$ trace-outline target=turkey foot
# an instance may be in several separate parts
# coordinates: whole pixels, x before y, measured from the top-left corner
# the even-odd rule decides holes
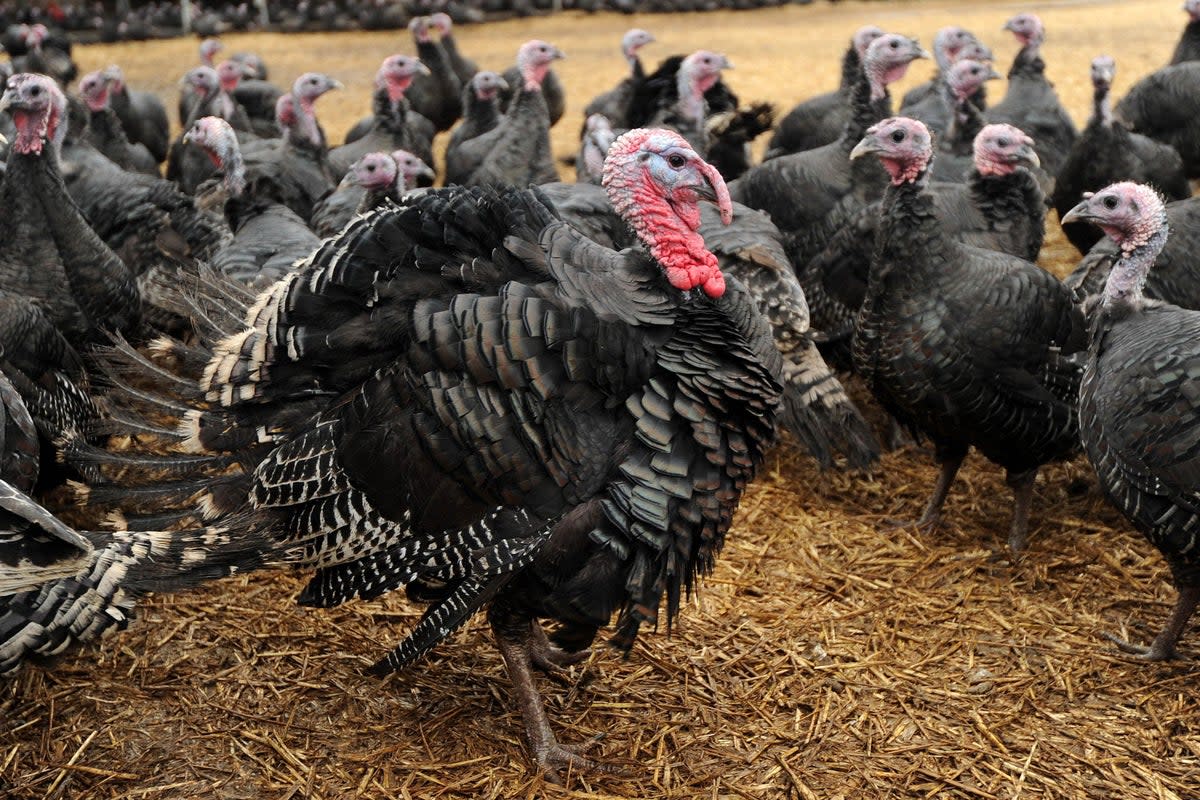
[[[1104,634],[1105,638],[1109,639],[1122,651],[1133,655],[1142,660],[1150,662],[1184,659],[1176,649],[1177,642],[1188,620],[1200,602],[1200,586],[1180,588],[1176,604],[1163,629],[1149,646],[1136,645],[1111,634]]]
[[[536,619],[531,623],[531,635],[529,645],[531,664],[553,679],[565,685],[572,685],[569,675],[568,668],[589,658],[592,650],[586,649],[576,652],[569,652],[551,643],[541,625]]]
[[[933,491],[929,499],[924,512],[919,520],[915,522],[898,520],[887,520],[888,525],[895,528],[914,527],[924,532],[929,532],[935,529],[941,522],[941,510],[950,488],[963,460],[963,454],[952,457],[941,459],[941,470]]]
[[[540,632],[542,640],[546,637],[539,624],[519,625],[503,624],[493,620],[493,633],[512,682],[515,696],[524,721],[526,737],[534,759],[548,781],[558,784],[563,782],[562,770],[623,774],[624,770],[617,766],[605,764],[584,755],[596,747],[602,737],[598,736],[576,746],[560,745],[552,730],[532,670]]]

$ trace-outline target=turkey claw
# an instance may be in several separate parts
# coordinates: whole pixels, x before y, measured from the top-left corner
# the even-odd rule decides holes
[[[1177,651],[1174,645],[1162,646],[1157,641],[1149,646],[1135,644],[1110,633],[1103,633],[1104,638],[1115,644],[1120,651],[1134,656],[1140,660],[1148,662],[1160,662],[1174,660],[1188,660]]]
[[[600,773],[619,776],[628,776],[632,774],[629,768],[620,765],[604,763],[588,757],[587,754],[596,750],[605,737],[603,732],[575,745],[565,745],[555,742],[536,753],[536,760],[547,781],[559,785],[563,784],[562,771],[575,772]]]

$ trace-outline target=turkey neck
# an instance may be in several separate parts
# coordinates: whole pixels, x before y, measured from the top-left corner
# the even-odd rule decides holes
[[[865,135],[868,128],[891,115],[891,102],[886,85],[880,86],[884,96],[876,100],[872,100],[872,80],[864,70],[860,74],[851,95],[851,114],[843,130],[839,149],[844,152],[847,159],[855,146]]]
[[[56,145],[47,145],[54,149],[45,155],[10,153],[5,178],[5,194],[10,198],[19,197],[34,230],[44,237],[48,234],[58,255],[70,296],[86,316],[82,320],[56,302],[45,309],[70,341],[76,344],[98,338],[100,324],[115,330],[128,330],[138,319],[140,302],[129,270],[88,225],[78,207],[67,191],[59,167]],[[63,314],[70,314],[75,318],[68,323]],[[40,263],[36,269],[46,269],[46,265]]]
[[[1165,211],[1158,222],[1157,227],[1143,243],[1128,247],[1122,244],[1122,257],[1112,268],[1105,286],[1103,300],[1105,309],[1118,310],[1124,308],[1139,310],[1144,304],[1143,289],[1148,273],[1166,243],[1169,231]]]
[[[1045,196],[1034,175],[1025,168],[1018,168],[1006,175],[981,175],[977,169],[972,169],[968,181],[968,189],[974,206],[979,209],[988,223],[990,231],[1008,236],[1013,244],[1023,244],[1021,248],[1008,251],[1034,262],[1042,245],[1045,230],[1044,219]]]
[[[863,309],[865,315],[870,308],[878,312],[891,300],[898,299],[899,289],[919,279],[923,265],[941,263],[946,260],[938,257],[946,247],[932,196],[926,190],[928,165],[914,181],[888,185],[884,193],[880,211],[882,223],[878,230],[868,275],[867,289]],[[919,253],[921,258],[912,258]],[[899,269],[892,268],[899,263]]]
[[[1170,63],[1175,64],[1200,58],[1200,20],[1192,20],[1187,24],[1174,52]]]
[[[128,167],[128,154],[127,150],[129,143],[123,127],[115,112],[110,108],[106,107],[97,111],[90,111],[87,138],[98,150],[123,169]]]
[[[716,76],[697,77],[686,71],[680,70],[677,77],[678,100],[675,109],[680,116],[688,120],[702,130],[706,112],[705,92],[719,80]]]
[[[377,123],[390,133],[398,134],[405,130],[407,122],[407,115],[411,107],[406,97],[402,96],[393,101],[386,86],[377,89],[374,95],[373,108]]]
[[[1111,99],[1111,88],[1107,85],[1094,85],[1093,108],[1093,119],[1097,121],[1099,125],[1106,128],[1111,127],[1113,123],[1113,119]]]
[[[461,88],[454,74],[447,54],[438,43],[431,40],[417,42],[418,57],[430,71],[430,77],[438,86],[440,91],[450,98],[456,98]]]
[[[842,58],[839,92],[848,98],[862,73],[862,64],[858,52],[852,42]]]
[[[493,93],[489,98],[480,98],[472,86],[468,86],[464,98],[464,115],[460,128],[464,130],[459,135],[464,141],[492,129],[498,124],[501,117],[497,95]]]
[[[973,149],[974,140],[984,126],[984,118],[972,99],[973,95],[960,98],[951,88],[946,86],[946,97],[953,113],[943,146],[948,148],[957,155],[970,155]]]
[[[1040,54],[1041,41],[1033,40],[1025,44],[1014,59],[1007,76],[1010,81],[1015,78],[1044,78],[1044,70],[1045,66]]]

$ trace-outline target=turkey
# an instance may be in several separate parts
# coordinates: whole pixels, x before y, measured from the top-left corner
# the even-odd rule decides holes
[[[1200,178],[1200,116],[1193,112],[1200,106],[1200,62],[1185,62],[1160,69],[1139,80],[1118,103],[1115,110],[1116,118],[1135,132],[1173,147],[1180,154],[1189,180]]]
[[[1200,310],[1200,261],[1195,257],[1200,250],[1200,196],[1170,203],[1165,208],[1171,235],[1157,256],[1155,264],[1145,279],[1143,290],[1148,297],[1188,309]],[[1065,282],[1076,294],[1081,303],[1088,297],[1102,292],[1111,271],[1121,256],[1121,250],[1111,238],[1105,237],[1093,246]]]
[[[461,83],[447,54],[433,37],[433,28],[428,17],[416,17],[410,22],[409,29],[412,34],[420,61],[427,69],[412,78],[412,84],[407,90],[406,95],[414,111],[429,119],[437,132],[448,131],[462,115]]]
[[[833,142],[840,136],[850,115],[852,90],[862,74],[862,60],[869,44],[885,32],[875,25],[867,25],[856,31],[842,59],[841,82],[837,90],[811,98],[797,105],[780,120],[763,159],[810,150]]]
[[[459,82],[460,86],[464,87],[479,70],[475,62],[461,54],[458,48],[456,39],[452,32],[453,22],[449,14],[442,12],[436,12],[429,16],[429,24],[438,31],[440,48],[445,54]]]
[[[1041,57],[1041,45],[1045,37],[1044,26],[1036,15],[1026,13],[1015,16],[1006,22],[1005,29],[1011,31],[1022,45],[1008,73],[1008,88],[1003,100],[985,112],[986,122],[1012,124],[1032,137],[1037,144],[1039,158],[1048,174],[1053,176],[1058,174],[1078,134],[1073,122],[1061,104],[1052,84],[1045,77],[1045,64]]]
[[[110,106],[110,96],[111,80],[106,72],[95,71],[85,75],[80,81],[79,94],[89,111],[87,138],[95,148],[123,170],[158,176],[157,162],[146,147],[140,144],[133,144],[129,141],[119,118]]]
[[[727,221],[731,205],[719,175],[673,132],[634,130],[613,143],[603,180],[613,203],[640,238],[639,246],[616,252],[590,241],[558,219],[535,190],[480,186],[434,190],[361,218],[324,246],[296,273],[261,295],[243,330],[220,342],[203,378],[209,407],[191,416],[199,442],[224,438],[206,422],[216,416],[279,441],[242,451],[246,469],[205,505],[216,516],[203,531],[208,544],[190,564],[159,556],[158,571],[177,565],[176,582],[264,564],[291,562],[319,569],[301,602],[325,607],[409,585],[433,602],[406,640],[376,666],[377,673],[409,666],[484,606],[513,685],[534,761],[547,775],[602,766],[556,741],[531,669],[572,663],[616,614],[613,644],[628,651],[642,626],[674,621],[685,593],[713,564],[740,498],[774,438],[780,361],[767,323],[736,279],[726,279],[696,231],[701,199],[716,198]],[[0,665],[11,665],[64,632],[54,623],[33,630],[29,621],[47,619],[48,592],[18,603],[16,624],[1,624]],[[148,557],[121,560],[104,588],[122,602],[113,614],[121,618],[144,584],[123,581],[145,566]],[[286,414],[290,403],[326,408],[308,419]],[[554,647],[543,632],[538,618],[558,620]],[[103,597],[90,596],[88,616],[104,616]],[[72,603],[71,630],[87,629]],[[66,581],[56,589],[71,595],[80,589]],[[252,421],[274,415],[269,431]]]
[[[520,88],[504,115],[494,128],[471,139],[459,143],[454,155],[453,173],[463,185],[497,184],[521,187],[558,180],[549,138],[549,113],[540,87],[551,63],[564,56],[556,47],[540,40],[532,40],[523,44],[518,53],[518,62],[521,66]]]
[[[446,151],[446,184],[462,184],[478,165],[478,158],[474,148],[468,144],[471,140],[495,128],[503,117],[499,109],[498,94],[508,85],[497,72],[481,71],[475,74],[464,90],[463,104],[464,114],[462,121],[451,132]],[[459,155],[465,144],[467,153]]]
[[[0,206],[9,211],[0,216],[0,285],[7,292],[28,298],[44,312],[73,345],[99,340],[105,331],[129,331],[137,325],[140,315],[140,299],[131,272],[87,224],[65,189],[59,163],[60,148],[67,131],[66,97],[48,76],[22,73],[10,77],[0,101],[0,111],[10,110],[17,127],[0,190]]]
[[[947,104],[953,109],[948,128],[938,142],[938,158],[933,161],[931,177],[937,181],[960,182],[967,180],[973,165],[975,139],[984,126],[983,115],[975,105],[972,99],[989,80],[997,79],[1001,76],[986,64],[969,59],[960,59],[949,68],[944,79]]]
[[[1189,20],[1173,53],[1170,63],[1172,65],[1192,61],[1200,61],[1200,0],[1185,0],[1183,7],[1184,11],[1188,14]]]
[[[389,152],[400,148],[414,153],[428,164],[433,164],[432,141],[436,132],[433,123],[415,111],[407,100],[407,93],[415,76],[428,71],[421,61],[407,55],[394,55],[385,58],[375,76],[376,91],[373,95],[374,114],[371,126],[364,135],[331,151],[329,157],[330,165],[335,174],[344,174],[355,161],[370,152]]]
[[[868,467],[878,456],[878,445],[870,428],[816,348],[803,291],[783,251],[781,234],[766,215],[734,202],[732,220],[727,226],[712,207],[702,206],[699,232],[709,249],[718,258],[722,271],[741,280],[772,326],[774,340],[783,358],[784,405],[780,423],[824,467],[832,466],[836,454],[843,454],[852,468]],[[593,240],[614,248],[636,245],[632,233],[614,211],[604,190],[599,185],[552,183],[541,187],[562,219]]]
[[[220,77],[215,69],[203,66],[190,69],[181,81],[185,94],[191,94],[193,99],[187,102],[187,117],[182,121],[185,133],[197,119],[207,116],[215,116],[227,120],[235,130],[241,132],[245,141],[257,138],[252,132],[250,122],[243,109],[224,91]],[[186,194],[194,194],[201,183],[213,175],[213,166],[209,160],[193,148],[186,147],[181,135],[173,141],[169,149],[166,173],[167,179],[176,182]]]
[[[949,26],[940,29],[935,36],[933,47],[933,56],[938,68],[931,80],[914,88],[905,94],[902,100],[899,113],[907,117],[920,120],[937,136],[944,136],[952,123],[958,103],[948,79],[952,67],[961,60],[971,60],[983,63],[991,62],[991,53],[979,43],[972,33],[958,26]],[[981,84],[970,98],[976,102],[974,107],[981,111],[987,101]]]
[[[93,558],[93,546],[89,540],[60,521],[27,494],[0,477],[0,624],[5,621],[5,596],[36,590],[44,584],[68,580],[90,564]],[[7,382],[0,374],[0,392],[10,391],[12,386],[4,387]]]
[[[547,63],[544,70],[540,70],[539,82],[541,86],[541,93],[545,102],[551,126],[558,122],[565,110],[565,87],[556,72]],[[520,96],[527,81],[526,74],[526,66],[522,63],[519,50],[516,63],[501,74],[509,88],[500,92],[499,99],[501,112],[506,113],[516,97]],[[565,54],[557,50],[557,58],[566,58]],[[643,127],[641,123],[634,125],[631,120],[629,127]]]
[[[113,64],[104,70],[109,83],[109,104],[120,120],[126,135],[131,142],[142,144],[147,148],[157,164],[166,159],[170,140],[170,128],[166,110],[161,100],[152,93],[131,90],[126,86],[121,68]]]
[[[241,67],[239,79],[234,87],[230,89],[231,96],[246,112],[253,130],[257,135],[267,138],[276,136],[275,119],[275,110],[280,97],[285,93],[283,89],[268,81],[268,71],[261,57],[254,53],[235,53],[228,59]]]
[[[677,131],[699,152],[706,154],[709,142],[705,123],[710,113],[704,95],[721,80],[721,70],[734,68],[732,63],[722,54],[700,49],[683,59],[676,74],[677,88],[676,100],[672,105],[661,109],[647,124],[653,127],[666,127]]]
[[[919,121],[893,117],[871,128],[852,154],[855,159],[875,153],[892,178],[881,204],[881,218],[865,296],[852,339],[854,368],[886,410],[915,434],[930,437],[941,472],[919,526],[935,526],[951,484],[970,446],[1004,468],[1014,495],[1014,512],[1008,542],[1014,553],[1025,548],[1035,478],[1041,464],[1070,455],[1078,446],[1077,403],[1080,367],[1072,357],[1086,346],[1085,322],[1070,293],[1056,278],[1024,259],[962,245],[944,233],[926,184],[932,144],[928,130]]]
[[[1007,254],[1029,261],[1036,261],[1044,239],[1045,199],[1038,180],[1031,172],[1039,164],[1031,139],[1010,125],[988,125],[975,137],[973,170],[964,183],[930,183],[927,189],[933,200],[935,213],[945,235],[967,245]],[[852,365],[849,346],[857,314],[865,295],[876,236],[882,222],[880,202],[862,207],[832,238],[801,274],[802,282],[822,285],[821,296],[831,298],[829,306],[822,310],[823,353],[836,367],[850,369]]]
[[[283,135],[282,139],[250,141],[241,148],[246,169],[253,183],[267,176],[278,193],[278,198],[304,220],[310,219],[314,206],[336,185],[335,172],[329,159],[324,132],[316,118],[315,101],[328,92],[342,87],[340,83],[323,73],[303,73],[294,81],[291,93],[282,96],[277,104],[277,124]]]
[[[388,200],[397,201],[421,179],[431,180],[434,176],[433,170],[416,156],[402,149],[391,153],[369,153],[354,164],[335,190],[318,205],[312,216],[312,228],[318,236],[324,238],[335,234],[346,226],[355,216],[378,207]]]
[[[1113,57],[1102,55],[1091,60],[1091,79],[1094,90],[1093,114],[1072,148],[1056,180],[1052,201],[1061,219],[1088,192],[1093,192],[1120,180],[1151,184],[1172,201],[1191,197],[1191,189],[1179,154],[1171,147],[1130,131],[1112,116],[1110,90],[1117,69]],[[1081,253],[1085,253],[1103,237],[1094,226],[1081,222],[1063,224],[1064,234]]]
[[[49,32],[45,25],[39,23],[29,26],[25,34],[26,53],[13,59],[14,72],[47,75],[51,77],[64,87],[73,81],[78,75],[78,67],[72,59],[70,53],[48,42]]]
[[[877,165],[851,161],[848,156],[868,127],[889,114],[890,102],[887,85],[902,78],[912,60],[928,56],[913,39],[895,34],[886,34],[875,39],[868,48],[860,78],[853,93],[854,112],[838,140],[822,147],[773,159],[752,169],[730,186],[731,196],[739,202],[767,213],[784,234],[786,251],[791,262],[798,271],[823,247],[827,237],[838,228],[845,217],[877,195],[884,176]],[[802,275],[802,283],[814,315],[814,328],[823,329],[819,316],[820,298],[813,295],[820,289],[804,283]]]
[[[1196,545],[1200,530],[1200,508],[1197,503],[1200,402],[1194,393],[1195,376],[1200,370],[1200,312],[1145,297],[1142,288],[1169,234],[1162,200],[1147,186],[1127,182],[1111,185],[1080,202],[1064,218],[1098,224],[1121,250],[1093,314],[1090,343],[1080,398],[1081,439],[1106,496],[1167,560],[1179,598],[1166,624],[1148,648],[1112,638],[1123,649],[1151,662],[1179,658],[1176,643],[1200,600],[1200,559]]]
[[[635,90],[639,83],[645,79],[645,71],[638,52],[647,45],[656,41],[653,35],[641,28],[632,28],[624,34],[621,41],[621,53],[629,67],[630,72],[613,88],[594,97],[586,106],[584,112],[585,121],[597,114],[606,117],[614,128],[629,128],[628,111]]]
[[[201,194],[207,196],[202,206],[222,208],[234,236],[233,240],[213,255],[211,262],[214,268],[244,284],[259,287],[270,284],[289,271],[294,262],[305,257],[320,244],[320,240],[300,217],[281,200],[283,190],[276,182],[277,174],[272,172],[248,174],[235,133],[226,121],[215,117],[203,117],[184,135],[184,141],[202,149],[218,168],[219,185],[201,189]]]

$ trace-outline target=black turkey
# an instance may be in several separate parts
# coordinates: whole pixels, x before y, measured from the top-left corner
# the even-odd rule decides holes
[[[206,153],[219,170],[218,175],[201,188],[201,207],[221,210],[235,236],[210,258],[213,268],[243,284],[260,287],[270,284],[291,270],[293,264],[308,255],[320,244],[320,240],[308,227],[305,221],[284,202],[285,189],[278,184],[279,173],[273,170],[248,172],[235,133],[226,121],[215,117],[205,117],[196,121],[183,140]]]
[[[176,182],[186,194],[194,194],[201,183],[212,176],[214,168],[210,160],[193,148],[187,147],[181,138],[198,118],[212,116],[224,119],[239,133],[245,142],[259,138],[253,133],[249,119],[244,111],[222,87],[222,80],[215,69],[203,65],[189,70],[181,81],[181,95],[188,100],[181,99],[181,105],[186,105],[186,117],[181,117],[182,131],[169,148],[166,172],[167,179]]]
[[[1200,600],[1200,507],[1198,503],[1200,436],[1200,401],[1195,392],[1195,376],[1200,373],[1200,311],[1188,310],[1143,296],[1142,288],[1168,236],[1167,217],[1161,200],[1150,187],[1122,182],[1096,192],[1067,213],[1064,219],[1086,221],[1100,226],[1120,249],[1120,256],[1109,275],[1100,301],[1093,313],[1091,338],[1080,398],[1081,439],[1106,496],[1166,558],[1179,596],[1168,622],[1148,648],[1113,639],[1124,649],[1150,661],[1178,658],[1176,643]]]
[[[1135,132],[1173,147],[1181,156],[1187,176],[1191,179],[1200,178],[1200,115],[1194,112],[1200,105],[1200,62],[1191,61],[1162,68],[1139,80],[1118,103],[1115,110],[1117,118]]]
[[[131,143],[118,116],[110,106],[111,79],[107,71],[94,71],[83,76],[80,81],[78,94],[88,108],[89,116],[86,137],[95,148],[122,169],[155,176],[159,174],[157,161],[144,145]]]
[[[710,571],[743,491],[773,440],[781,364],[768,325],[739,282],[726,278],[696,232],[700,199],[715,198],[729,220],[729,199],[719,175],[673,132],[636,130],[611,148],[604,178],[613,203],[642,241],[619,253],[595,244],[557,218],[536,191],[499,187],[455,187],[426,193],[359,219],[257,300],[244,329],[220,342],[204,374],[191,443],[210,447],[248,435],[242,468],[204,506],[218,517],[203,530],[208,544],[188,561],[160,553],[154,564],[161,575],[174,566],[173,583],[264,563],[292,562],[319,568],[301,602],[324,607],[411,584],[436,599],[406,640],[376,666],[379,673],[404,667],[435,646],[483,606],[512,679],[533,757],[543,771],[596,768],[598,764],[556,741],[531,671],[574,661],[616,614],[615,645],[627,651],[643,625],[672,622],[698,576]],[[46,620],[49,592],[22,600],[0,646],[0,667],[66,634],[54,623],[31,630],[30,620]],[[106,591],[128,608],[153,555],[131,562],[124,540]],[[537,620],[544,616],[562,623],[552,647]],[[91,616],[104,616],[103,596],[88,595]],[[87,630],[75,604],[62,623]],[[150,542],[174,547],[181,533]],[[312,418],[290,412],[297,407],[319,411]],[[60,593],[87,589],[63,582]]]
[[[1022,45],[1008,73],[1008,87],[1004,99],[985,112],[986,122],[1011,124],[1033,137],[1044,169],[1051,175],[1057,175],[1078,135],[1075,125],[1061,104],[1052,84],[1045,78],[1045,64],[1041,56],[1041,46],[1045,36],[1044,26],[1036,15],[1026,13],[1017,15],[1006,22],[1005,29],[1011,31]]]
[[[632,28],[624,34],[621,41],[621,53],[629,67],[629,74],[625,77],[613,88],[594,97],[586,106],[584,110],[585,121],[593,115],[598,114],[607,118],[614,129],[622,129],[630,127],[628,119],[630,105],[637,86],[645,80],[646,74],[639,55],[641,48],[656,41],[653,35],[641,28]]]
[[[937,157],[933,162],[931,176],[935,181],[958,182],[967,180],[974,165],[974,142],[985,125],[983,115],[974,103],[973,98],[985,86],[986,82],[1001,77],[989,65],[970,59],[960,59],[949,68],[943,80],[946,94],[945,100],[952,113],[947,126],[937,143]]]
[[[459,142],[454,154],[453,175],[464,185],[496,184],[523,187],[528,185],[556,181],[558,177],[549,139],[550,117],[541,86],[552,62],[565,56],[553,45],[540,40],[532,40],[521,46],[517,61],[521,65],[520,86],[508,108],[494,128],[471,139]],[[448,181],[452,169],[448,163]]]
[[[470,145],[470,141],[496,127],[502,118],[499,106],[498,94],[508,86],[501,75],[491,71],[478,71],[464,89],[463,103],[464,113],[462,121],[451,132],[446,151],[445,164],[445,181],[446,185],[463,183],[478,165],[483,148]]]
[[[881,219],[864,300],[853,337],[854,367],[886,410],[915,434],[931,438],[941,473],[919,525],[936,525],[952,481],[971,446],[1007,470],[1007,482],[1014,492],[1014,512],[1008,543],[1013,552],[1025,547],[1035,478],[1041,464],[1068,456],[1079,447],[1077,408],[1080,367],[1071,357],[1086,346],[1085,322],[1070,293],[1056,278],[1025,260],[960,244],[945,234],[926,186],[932,143],[928,130],[918,121],[894,117],[873,127],[854,150],[853,157],[876,154],[892,178],[881,205]]]
[[[10,110],[17,126],[0,192],[0,206],[7,211],[0,216],[0,284],[4,291],[30,298],[74,345],[101,339],[106,331],[130,331],[140,319],[140,298],[131,272],[88,225],[66,191],[60,169],[60,148],[68,127],[66,98],[50,77],[20,73],[9,78],[0,103],[0,111]]]
[[[126,86],[123,73],[117,65],[111,65],[104,70],[109,80],[110,104],[120,120],[129,141],[144,145],[158,164],[166,159],[170,140],[170,128],[165,106],[154,93],[131,90]]]
[[[1170,203],[1165,207],[1171,235],[1158,254],[1154,267],[1145,278],[1144,293],[1149,297],[1189,309],[1200,310],[1200,259],[1196,258],[1200,250],[1200,196]],[[1119,247],[1111,238],[1105,237],[1093,246],[1065,282],[1075,293],[1080,302],[1102,291],[1112,269],[1122,255]]]
[[[783,251],[781,233],[765,214],[734,202],[732,221],[727,225],[713,208],[702,206],[698,232],[719,261],[722,271],[741,280],[772,326],[774,340],[783,358],[784,405],[780,423],[824,468],[833,465],[836,454],[843,454],[851,467],[866,467],[878,457],[878,445],[868,425],[818,351],[809,324],[809,312],[803,291]],[[539,187],[552,201],[560,217],[593,240],[615,248],[636,245],[634,234],[614,211],[605,191],[599,185],[552,183]]]
[[[386,58],[376,72],[372,122],[363,135],[331,151],[329,157],[330,165],[336,175],[344,175],[352,163],[370,152],[387,152],[401,148],[414,153],[428,164],[433,164],[432,141],[436,132],[433,123],[414,110],[406,96],[415,76],[429,71],[419,60],[407,55],[394,55]]]
[[[462,115],[461,82],[447,54],[433,36],[433,27],[428,17],[416,17],[409,23],[409,29],[413,37],[419,60],[427,69],[413,76],[412,83],[405,94],[414,111],[429,119],[434,125],[437,132],[448,131]]]
[[[1100,55],[1091,62],[1091,79],[1094,91],[1092,116],[1071,150],[1056,180],[1052,201],[1060,219],[1084,197],[1085,192],[1094,192],[1115,182],[1128,181],[1150,184],[1172,201],[1191,197],[1191,189],[1179,154],[1170,146],[1132,132],[1121,122],[1113,119],[1110,91],[1117,67],[1112,56]],[[1062,225],[1065,235],[1081,253],[1085,253],[1104,236],[1095,227],[1081,221]]]
[[[944,234],[966,245],[1004,253],[1029,261],[1036,261],[1044,239],[1045,198],[1037,178],[1031,172],[1039,164],[1032,140],[1010,125],[988,125],[977,135],[974,146],[974,168],[965,183],[930,183],[927,187]],[[829,299],[821,314],[823,341],[820,349],[838,368],[851,369],[850,343],[856,318],[864,300],[877,233],[882,222],[880,201],[862,207],[828,242],[822,251],[810,261],[801,274],[802,283],[823,285],[819,296]]]
[[[453,23],[451,16],[444,12],[439,11],[432,14],[428,17],[430,25],[438,31],[439,37],[438,43],[445,54],[461,86],[465,87],[470,80],[479,70],[475,62],[461,53],[458,48],[457,41],[452,31]]]
[[[899,113],[904,116],[922,121],[938,137],[944,136],[951,125],[957,104],[953,89],[949,85],[948,77],[952,67],[961,60],[971,60],[991,65],[991,53],[971,32],[958,26],[942,27],[936,34],[933,43],[933,55],[937,68],[931,80],[908,91],[901,101]],[[984,90],[981,84],[971,96],[976,109],[982,111],[986,103]]]
[[[584,132],[578,153],[575,159],[576,182],[582,184],[590,183],[598,185],[601,181],[603,164],[607,151],[618,135],[613,128],[609,118],[602,114],[597,113],[589,116],[585,121]]]
[[[775,133],[768,145],[764,160],[812,149],[828,144],[840,137],[851,111],[851,94],[862,73],[861,65],[867,48],[873,40],[884,34],[883,30],[873,25],[866,25],[855,32],[842,59],[840,84],[837,90],[813,97],[800,103],[792,109],[778,122]]]
[[[722,54],[700,49],[683,59],[676,74],[677,86],[676,100],[671,106],[662,108],[646,123],[652,127],[665,127],[679,132],[699,153],[706,153],[708,148],[708,138],[705,122],[710,113],[705,98],[706,93],[720,81],[722,69],[732,69],[732,63]]]
[[[415,155],[401,149],[390,153],[369,153],[354,164],[333,192],[319,203],[312,216],[311,226],[317,235],[323,238],[335,234],[342,229],[356,216],[376,208],[389,200],[397,202],[422,179],[431,181],[434,176],[433,170]]]
[[[1190,61],[1200,61],[1200,0],[1185,0],[1183,8],[1190,18],[1172,55],[1170,63],[1172,65]]]

